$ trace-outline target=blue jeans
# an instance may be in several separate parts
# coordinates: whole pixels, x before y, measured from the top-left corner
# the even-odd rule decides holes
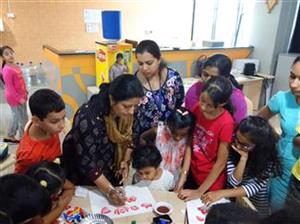
[[[26,103],[14,107],[10,107],[12,112],[12,121],[9,127],[8,133],[8,137],[15,137],[18,131],[20,139],[23,136],[24,132],[24,128],[28,120],[27,110],[27,106]]]

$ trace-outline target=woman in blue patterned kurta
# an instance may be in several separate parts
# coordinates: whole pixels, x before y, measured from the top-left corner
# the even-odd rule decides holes
[[[136,56],[139,68],[135,75],[138,77],[144,88],[145,97],[142,100],[136,111],[134,123],[135,141],[137,143],[140,134],[149,129],[156,126],[159,121],[165,121],[174,109],[183,103],[184,95],[184,89],[182,80],[178,72],[166,66],[166,65],[162,60],[160,50],[158,46],[154,41],[148,40],[144,40],[139,43],[136,49]]]

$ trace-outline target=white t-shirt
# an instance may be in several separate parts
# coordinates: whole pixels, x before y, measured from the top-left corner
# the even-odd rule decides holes
[[[162,169],[162,174],[160,178],[156,180],[151,181],[147,180],[142,180],[135,184],[135,186],[142,187],[147,187],[151,190],[158,190],[167,191],[171,190],[175,187],[174,184],[174,177],[172,173],[170,171]]]

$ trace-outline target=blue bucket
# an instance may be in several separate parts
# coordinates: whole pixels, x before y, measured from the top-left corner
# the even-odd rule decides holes
[[[102,28],[103,38],[111,40],[120,40],[121,38],[121,11],[102,11]]]

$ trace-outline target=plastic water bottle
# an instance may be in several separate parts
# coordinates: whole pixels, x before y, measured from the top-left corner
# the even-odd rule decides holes
[[[32,86],[36,86],[38,85],[37,72],[36,66],[33,65],[32,61],[30,61],[29,64],[28,68],[29,70],[30,82],[31,80],[30,85]]]
[[[27,66],[25,65],[23,64],[25,63],[20,63],[20,68],[23,74],[24,79],[27,87],[31,87],[31,77],[29,75],[29,71]]]
[[[38,67],[37,69],[37,73],[39,84],[43,86],[48,86],[49,82],[48,83],[47,73],[45,68],[42,62],[40,62]]]

